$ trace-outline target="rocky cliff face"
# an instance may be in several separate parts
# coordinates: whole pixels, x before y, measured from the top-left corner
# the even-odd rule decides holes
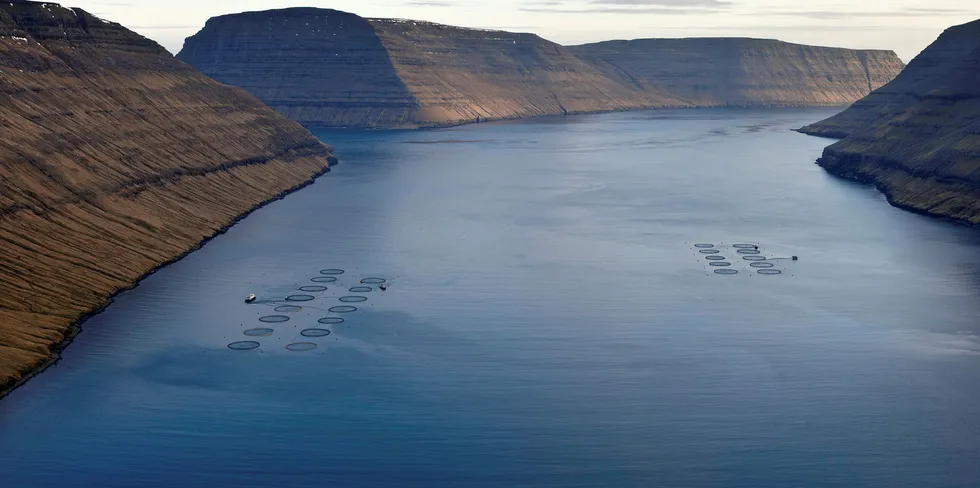
[[[565,48],[535,35],[461,28],[425,22],[375,19],[371,22],[391,58],[395,72],[418,101],[419,109],[413,121],[422,126],[546,115],[675,106],[668,99],[654,90],[642,90],[606,77],[576,57]]]
[[[832,173],[874,184],[897,206],[980,225],[980,85],[976,82],[980,73],[980,20],[949,29],[933,44],[911,62],[897,78],[835,117],[801,129],[805,133],[844,139],[826,149],[819,163]]]
[[[419,21],[367,19],[337,11],[317,9],[290,9],[223,16],[211,20],[201,32],[188,39],[178,57],[220,81],[245,88],[284,114],[311,126],[409,127],[434,126],[508,118],[650,108],[706,106],[788,106],[845,104],[856,100],[893,77],[902,67],[894,53],[795,46],[775,41],[739,40],[659,40],[605,43],[567,48],[530,34],[460,28]]]
[[[130,31],[80,10],[32,2],[0,3],[0,183],[0,393],[49,360],[77,320],[105,304],[108,298],[160,265],[181,256],[252,208],[302,184],[326,170],[332,158],[329,149],[296,123],[287,120],[245,92],[219,84],[172,57],[160,46]]]
[[[426,22],[376,19],[370,20],[336,10],[298,8],[224,16],[211,19],[202,31],[188,39],[178,57],[220,81],[245,88],[282,113],[302,123],[319,126],[417,127],[541,115],[662,106],[665,101],[604,77],[558,45],[534,35],[458,28]]]
[[[209,76],[224,83],[242,87],[287,117],[305,124],[339,126],[398,126],[410,124],[419,108],[418,100],[399,77],[390,56],[374,28],[366,19],[336,10],[305,8],[296,8],[269,12],[254,12],[211,18],[202,31],[188,39],[178,58],[191,64]]]
[[[859,99],[894,78],[905,67],[895,53],[890,51],[856,50],[799,45],[773,40],[737,38],[700,38],[696,39],[646,39],[630,41],[613,41],[570,47],[572,53],[595,66],[610,78],[671,94],[678,100],[697,106],[771,107],[845,105]]]

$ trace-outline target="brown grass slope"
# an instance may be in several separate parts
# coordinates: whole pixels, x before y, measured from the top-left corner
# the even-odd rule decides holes
[[[980,82],[980,20],[966,24],[950,28],[909,64],[897,78],[835,117],[801,129],[805,133],[844,139],[826,149],[818,163],[834,174],[875,184],[896,206],[980,225]]]
[[[0,295],[0,393],[50,360],[77,320],[104,305],[112,295],[159,266],[182,255],[254,207],[306,182],[328,169],[330,150],[295,122],[288,121],[241,90],[221,85],[174,58],[158,45],[119,26],[101,20],[81,10],[28,2],[0,3]]]
[[[819,48],[748,39],[716,39],[620,41],[567,48],[531,34],[463,28],[413,20],[367,19],[335,10],[296,8],[216,17],[187,41],[178,57],[220,81],[246,89],[287,116],[310,125],[391,128],[447,125],[500,119],[651,108],[674,108],[700,106],[807,106],[851,103],[893,77],[902,66],[893,52]]]

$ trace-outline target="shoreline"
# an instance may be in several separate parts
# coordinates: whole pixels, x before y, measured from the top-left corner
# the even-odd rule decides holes
[[[980,228],[980,223],[974,222],[967,219],[960,218],[918,207],[898,201],[893,192],[889,191],[882,182],[870,175],[858,171],[854,172],[839,171],[835,168],[829,166],[822,156],[815,163],[831,176],[873,188],[884,197],[889,205],[903,211],[941,221],[973,228]],[[903,171],[903,173],[914,178],[916,176]]]
[[[135,288],[146,279],[162,269],[181,260],[201,248],[214,239],[226,233],[237,224],[259,209],[278,201],[313,184],[321,177],[330,172],[332,168],[340,163],[334,156],[329,156],[327,166],[316,172],[307,180],[285,190],[263,201],[257,203],[218,229],[212,234],[202,239],[189,249],[170,259],[155,266],[139,277],[130,284],[113,292],[101,305],[80,316],[68,324],[64,339],[52,346],[49,351],[49,358],[28,369],[19,380],[0,385],[0,401],[48,369],[61,361],[63,353],[83,330],[83,325],[87,320],[104,312],[120,294]]]
[[[835,157],[827,151],[832,145],[825,148],[824,153],[814,162],[830,175],[834,177],[872,187],[879,193],[884,196],[889,205],[900,210],[942,221],[974,228],[980,228],[980,223],[917,207],[913,205],[900,202],[895,197],[894,193],[888,190],[884,184],[872,175],[857,169],[849,171],[843,170],[829,163],[829,158]],[[844,133],[824,132],[816,132],[806,131],[805,127],[793,130],[807,136],[838,141],[845,139],[848,135]],[[881,168],[901,172],[909,177],[925,181],[896,164],[882,164]]]
[[[160,270],[179,261],[203,247],[212,240],[227,232],[238,223],[260,209],[284,198],[313,184],[340,162],[334,157],[330,156],[328,166],[313,174],[309,179],[254,205],[184,252],[152,268],[128,285],[113,292],[101,305],[78,317],[67,326],[64,339],[51,347],[48,359],[27,370],[20,379],[0,386],[0,401],[49,368],[61,361],[63,353],[83,330],[84,323],[89,319],[104,312],[121,293],[134,289],[142,282]],[[839,105],[829,105],[811,106],[709,106],[687,107],[660,107],[636,109],[608,110],[563,114],[547,114],[524,117],[500,118],[491,120],[471,121],[439,125],[395,128],[337,127],[307,125],[309,130],[367,130],[390,131],[402,130],[423,131],[486,123],[516,121],[527,119],[549,118],[616,113],[668,110],[709,109],[779,109],[826,108],[843,107]],[[979,224],[900,203],[873,177],[836,171],[824,163],[822,157],[815,162],[829,174],[835,177],[873,187],[884,196],[891,206],[912,213],[967,226],[980,228]],[[801,129],[792,129],[796,132],[813,137],[837,139],[831,136],[809,133]]]
[[[676,110],[731,109],[735,110],[826,109],[837,108],[842,110],[848,107],[850,103],[816,105],[804,104],[742,105],[698,105],[656,106],[619,109],[611,109],[577,112],[542,114],[523,116],[518,115],[507,117],[471,119],[462,121],[426,124],[415,124],[392,126],[346,125],[322,125],[310,122],[298,122],[309,130],[359,130],[382,131],[418,131],[442,129],[489,123],[539,119],[548,118],[561,118],[577,116],[636,112],[648,112]],[[793,129],[799,132],[809,135],[814,135],[803,132],[799,129]]]

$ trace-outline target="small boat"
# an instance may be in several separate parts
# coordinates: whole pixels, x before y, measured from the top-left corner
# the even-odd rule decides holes
[[[386,284],[382,284],[378,287],[383,291],[386,291],[388,287],[388,285]]]
[[[245,299],[245,303],[250,303],[254,302],[257,298],[255,294],[249,294]]]

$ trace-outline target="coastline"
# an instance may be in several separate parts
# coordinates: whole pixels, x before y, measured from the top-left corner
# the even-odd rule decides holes
[[[342,130],[409,131],[441,129],[488,123],[590,115],[652,111],[716,109],[751,110],[808,109],[833,108],[846,109],[849,104],[827,104],[823,105],[803,104],[777,104],[765,105],[761,104],[735,105],[710,104],[708,105],[647,106],[632,108],[608,109],[574,112],[541,114],[526,116],[517,115],[506,117],[472,119],[453,122],[422,124],[412,124],[393,126],[328,125],[318,124],[310,122],[302,122],[303,126],[311,130]],[[795,131],[812,136],[834,138],[827,136],[821,136],[804,132],[800,129]]]
[[[935,195],[945,195],[966,196],[961,189],[963,185],[969,185],[970,182],[945,178],[942,182],[936,175],[911,173],[901,164],[881,158],[875,158],[859,154],[851,154],[846,157],[834,154],[831,150],[832,145],[827,147],[815,163],[832,176],[872,187],[884,196],[889,205],[904,211],[956,224],[980,228],[980,222],[956,216],[946,212],[931,210],[929,202],[918,204],[904,200],[879,176],[872,171],[859,165],[864,164],[874,164],[876,170],[885,172],[887,176],[910,179],[914,183],[928,187],[928,193]],[[809,131],[805,127],[794,130],[808,136],[841,141],[850,135],[845,133]],[[847,165],[848,160],[858,165]],[[930,203],[941,204],[942,200]],[[980,189],[974,189],[975,193],[980,193]],[[972,199],[980,198],[979,194]]]
[[[884,196],[890,205],[904,211],[970,227],[980,227],[980,223],[951,213],[932,209],[947,202],[952,198],[962,197],[976,201],[977,197],[969,198],[967,194],[956,187],[956,183],[963,184],[968,183],[954,181],[942,182],[932,175],[927,179],[895,165],[880,164],[880,170],[888,173],[884,176],[893,176],[897,178],[911,180],[910,182],[926,189],[925,193],[937,196],[937,200],[918,202],[903,198],[882,178],[870,171],[866,171],[861,168],[844,168],[839,163],[840,159],[826,153],[815,162],[828,173],[836,177],[873,187]],[[901,188],[906,185],[897,185]]]
[[[84,323],[89,319],[104,312],[113,302],[116,297],[126,291],[134,289],[143,281],[160,270],[179,261],[185,257],[198,250],[214,239],[225,233],[254,212],[266,206],[282,199],[313,184],[321,177],[330,172],[332,167],[340,163],[335,156],[329,156],[327,166],[316,172],[308,179],[273,196],[252,206],[247,210],[234,218],[211,234],[202,239],[190,248],[166,261],[155,266],[128,285],[117,290],[108,296],[102,304],[78,317],[67,325],[64,339],[51,347],[47,359],[28,368],[18,380],[0,384],[0,401],[25,384],[59,362],[62,358],[62,354],[82,331]]]
[[[267,199],[259,202],[183,252],[155,266],[128,285],[113,292],[103,303],[72,321],[67,325],[64,338],[50,348],[47,359],[28,368],[20,379],[0,385],[0,401],[26,383],[60,361],[63,353],[83,330],[84,323],[89,319],[105,311],[119,294],[137,287],[141,282],[162,269],[180,260],[203,247],[212,240],[225,233],[252,213],[309,186],[339,163],[335,157],[331,156],[327,167],[313,174],[310,178]],[[616,113],[668,110],[707,109],[781,109],[826,108],[843,107],[839,105],[818,105],[793,106],[783,105],[761,106],[728,106],[711,105],[707,106],[665,107],[648,107],[633,109],[602,110],[561,114],[545,114],[528,117],[521,116],[465,121],[456,123],[438,124],[412,127],[390,128],[338,127],[308,126],[309,129],[336,129],[394,131],[399,130],[431,130],[483,123],[515,121],[548,118]],[[892,206],[912,212],[958,223],[977,226],[977,224],[903,204],[896,200],[886,188],[873,178],[859,175],[847,175],[817,161],[829,173],[837,177],[874,186],[883,194]],[[818,134],[810,134],[800,129],[795,130],[800,133],[816,137],[830,137]]]

